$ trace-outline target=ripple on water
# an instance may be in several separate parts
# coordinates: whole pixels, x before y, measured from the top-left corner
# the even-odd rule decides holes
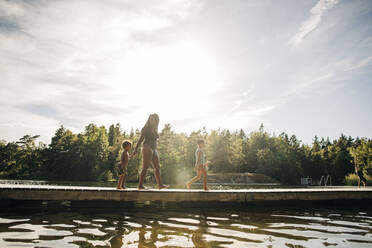
[[[104,219],[93,219],[92,222],[98,222],[105,223],[108,221]]]
[[[143,225],[134,222],[130,222],[126,221],[124,222],[126,226],[134,228],[141,228],[142,226]]]
[[[27,246],[28,243],[35,243],[39,244],[47,241],[51,241],[51,240],[60,242],[67,236],[73,235],[73,233],[69,231],[61,230],[55,230],[47,227],[43,225],[27,224],[20,224],[18,225],[10,226],[7,232],[1,232],[0,234],[3,241],[7,242],[7,244],[0,247],[6,247],[10,246],[21,247],[20,243]]]
[[[174,223],[167,222],[161,221],[159,221],[159,224],[170,229],[180,229],[193,230],[197,230],[198,228],[197,226],[189,225]]]
[[[31,220],[29,219],[15,219],[1,218],[0,216],[0,224],[6,224],[20,222],[26,222]]]
[[[64,224],[52,224],[48,226],[53,227],[68,228],[74,228],[75,226],[76,225]]]
[[[364,231],[368,232],[368,230],[372,230],[372,226],[371,226],[366,223],[359,223],[355,221],[336,220],[332,220],[327,223],[336,227],[345,227],[350,228],[350,231],[353,227],[358,233],[358,229],[360,231]],[[351,230],[350,232],[352,232]]]
[[[229,221],[229,218],[223,217],[207,217],[208,220],[223,221]]]
[[[83,221],[77,220],[73,220],[74,224],[75,223],[79,226],[87,226],[98,227],[102,227],[102,225],[101,224],[93,223],[89,221]]]
[[[200,222],[199,220],[188,218],[168,218],[168,220],[180,222],[184,223],[193,224],[199,224]]]
[[[91,225],[92,223],[87,221],[75,220],[73,220],[73,222],[79,225]]]
[[[11,215],[0,212],[0,247],[93,247],[223,247],[343,247],[347,248],[372,247],[372,224],[368,222],[372,217],[370,211],[340,211],[336,212],[327,210],[317,211],[257,211],[235,210],[230,212],[225,210],[193,210],[189,212],[183,210],[175,211],[151,210],[146,212],[146,209],[126,211],[125,216],[121,213],[117,213],[114,209],[108,209],[106,213],[92,211],[85,214],[70,212],[27,214]]]
[[[127,248],[134,247],[138,247],[139,235],[139,231],[131,231],[133,232],[126,233],[123,236],[122,243],[123,241],[123,247],[129,247]]]
[[[73,243],[76,242],[82,241],[86,242],[87,240],[87,239],[80,237],[72,236],[68,236],[70,237],[64,237],[63,239],[59,240],[44,240],[35,242],[36,246],[35,244],[34,247],[52,247],[75,248],[79,248],[80,246],[76,244]]]
[[[193,247],[193,244],[189,237],[173,235],[168,235],[166,239],[162,239],[165,241],[158,240],[153,244],[157,247]]]
[[[232,237],[218,236],[214,234],[205,234],[204,237],[206,237],[202,240],[200,240],[196,243],[199,245],[204,245],[209,244],[211,248],[212,247],[262,247],[259,245],[263,242],[259,240],[253,240],[245,239],[245,241],[239,240],[237,240]]]
[[[321,221],[325,222],[330,220],[329,218],[325,217],[309,216],[302,216],[286,215],[277,215],[273,214],[275,215],[270,215],[274,217],[287,218],[292,218],[301,220],[316,221],[323,222]]]
[[[242,229],[257,229],[258,227],[256,226],[244,224],[236,223],[234,223],[229,226],[234,227],[236,227]]]
[[[45,228],[48,226],[44,225],[27,224],[29,223],[25,224],[21,224],[13,226],[12,226],[8,229],[20,229],[27,230],[32,232],[36,235],[51,236],[65,236],[72,235],[73,233],[69,231],[60,230],[56,230],[51,228]]]
[[[77,233],[82,234],[87,234],[97,236],[103,236],[107,234],[103,232],[96,228],[81,228],[77,230]]]
[[[217,228],[212,227],[208,228],[208,233],[215,236],[224,237],[239,241],[248,242],[262,242],[262,241],[265,237],[265,235],[254,233],[245,232],[234,230],[223,228]]]

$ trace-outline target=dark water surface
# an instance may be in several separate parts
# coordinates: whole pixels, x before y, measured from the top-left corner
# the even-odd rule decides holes
[[[354,207],[329,208],[325,206],[314,208],[310,206],[299,208],[292,206],[278,208],[270,207],[255,208],[241,207],[233,207],[225,208],[209,206],[202,208],[183,207],[168,209],[164,207],[155,207],[151,206],[112,208],[108,202],[107,207],[96,208],[90,204],[85,208],[66,208],[53,209],[49,207],[26,207],[21,205],[15,208],[0,208],[0,247],[372,247],[372,207],[366,206],[358,208]]]

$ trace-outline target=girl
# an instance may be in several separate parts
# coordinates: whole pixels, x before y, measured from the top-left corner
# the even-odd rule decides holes
[[[141,135],[133,152],[132,156],[136,155],[138,148],[143,141],[142,154],[143,158],[142,169],[140,175],[138,190],[145,189],[144,185],[144,181],[149,165],[152,164],[154,171],[155,176],[159,189],[168,188],[169,186],[161,183],[160,172],[159,156],[157,150],[157,140],[159,136],[158,133],[159,116],[156,114],[151,114],[148,119],[141,131]]]
[[[203,175],[203,186],[204,190],[208,190],[207,185],[207,169],[208,165],[206,161],[205,154],[203,148],[205,147],[205,143],[203,139],[202,141],[201,139],[197,141],[197,144],[198,146],[195,153],[196,159],[196,161],[194,170],[197,172],[197,176],[196,176],[189,181],[186,185],[189,190],[190,188],[192,183],[193,183],[201,178],[201,175]]]
[[[360,168],[357,162],[357,158],[356,156],[354,160],[355,162],[355,171],[358,177],[358,186],[360,189],[360,183],[362,182],[365,188],[366,184],[366,180],[363,175],[363,171],[362,168]]]

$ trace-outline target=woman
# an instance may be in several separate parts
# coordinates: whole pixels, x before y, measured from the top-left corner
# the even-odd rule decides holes
[[[156,114],[151,114],[148,119],[145,125],[141,131],[141,135],[135,148],[132,157],[138,152],[138,148],[143,141],[142,153],[143,159],[142,168],[139,181],[138,190],[145,189],[143,185],[146,174],[150,163],[152,163],[154,170],[155,177],[158,185],[158,189],[168,188],[169,186],[161,184],[160,174],[160,170],[159,157],[157,151],[157,146],[158,132],[159,116]]]

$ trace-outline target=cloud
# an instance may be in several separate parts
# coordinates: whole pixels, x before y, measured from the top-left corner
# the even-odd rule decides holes
[[[297,97],[307,95],[313,93],[317,93],[326,94],[338,88],[344,86],[341,82],[349,83],[354,76],[355,78],[355,73],[359,73],[360,69],[369,65],[370,61],[372,61],[372,56],[368,56],[363,58],[357,58],[349,57],[333,62],[325,63],[320,66],[305,68],[300,70],[294,74],[292,76],[290,80],[291,83],[289,88],[279,97],[278,105],[284,104],[292,100]]]
[[[14,17],[24,14],[24,8],[21,4],[20,6],[16,1],[4,1],[0,2],[0,10],[1,16]]]
[[[372,56],[369,56],[365,58],[360,61],[355,67],[356,68],[361,68],[367,66],[372,60]]]
[[[370,3],[354,1],[319,1],[311,10],[303,8],[303,2],[249,1],[226,2],[216,5],[214,1],[176,0],[132,1],[128,0],[54,1],[35,0],[29,1],[14,0],[10,1],[0,1],[0,99],[0,138],[13,139],[21,137],[27,133],[49,137],[60,124],[79,132],[90,122],[103,125],[120,122],[124,129],[142,127],[149,113],[156,112],[161,116],[161,123],[171,123],[175,130],[185,132],[199,129],[204,126],[208,128],[257,128],[260,123],[273,123],[272,116],[280,116],[290,103],[297,106],[297,99],[320,92],[330,92],[335,88],[368,74],[372,59],[371,52]],[[314,36],[317,46],[310,50],[292,49],[300,44],[315,30],[327,34]],[[307,13],[304,22],[297,22],[298,32],[293,36],[294,13]],[[327,12],[336,6],[337,10],[328,16]],[[291,115],[292,123],[300,121]]]
[[[240,100],[236,101],[235,100],[235,105],[233,106],[231,110],[234,111],[238,109],[239,109],[239,108],[241,105],[242,101]]]
[[[291,38],[290,42],[289,42],[292,47],[294,47],[298,45],[314,30],[318,27],[321,22],[323,16],[326,12],[334,7],[338,2],[338,0],[320,0],[310,11],[310,15],[308,19],[304,22],[302,24],[298,32]]]
[[[15,137],[21,136],[26,132],[37,133],[50,136],[50,130],[54,130],[61,124],[74,129],[81,129],[90,122],[107,125],[114,122],[118,122],[127,116],[133,114],[130,121],[125,120],[126,125],[136,126],[141,109],[141,100],[137,93],[145,87],[129,80],[125,75],[132,74],[138,78],[147,73],[130,65],[130,58],[135,58],[139,51],[146,52],[149,48],[160,44],[147,39],[146,43],[137,40],[140,34],[147,37],[172,27],[202,6],[198,1],[154,1],[150,4],[146,1],[107,1],[93,0],[91,1],[0,1],[0,73],[2,77],[0,83],[0,112],[1,110],[0,123],[14,123],[10,125],[0,125],[0,131],[7,139],[10,132]],[[18,123],[25,123],[24,129],[19,128]],[[129,71],[131,66],[138,71]],[[49,129],[45,128],[44,123],[48,123]],[[138,65],[142,62],[137,59]]]
[[[271,106],[266,106],[255,108],[245,111],[241,111],[236,113],[237,116],[250,117],[259,117],[276,108],[274,107],[276,106],[269,105]]]

